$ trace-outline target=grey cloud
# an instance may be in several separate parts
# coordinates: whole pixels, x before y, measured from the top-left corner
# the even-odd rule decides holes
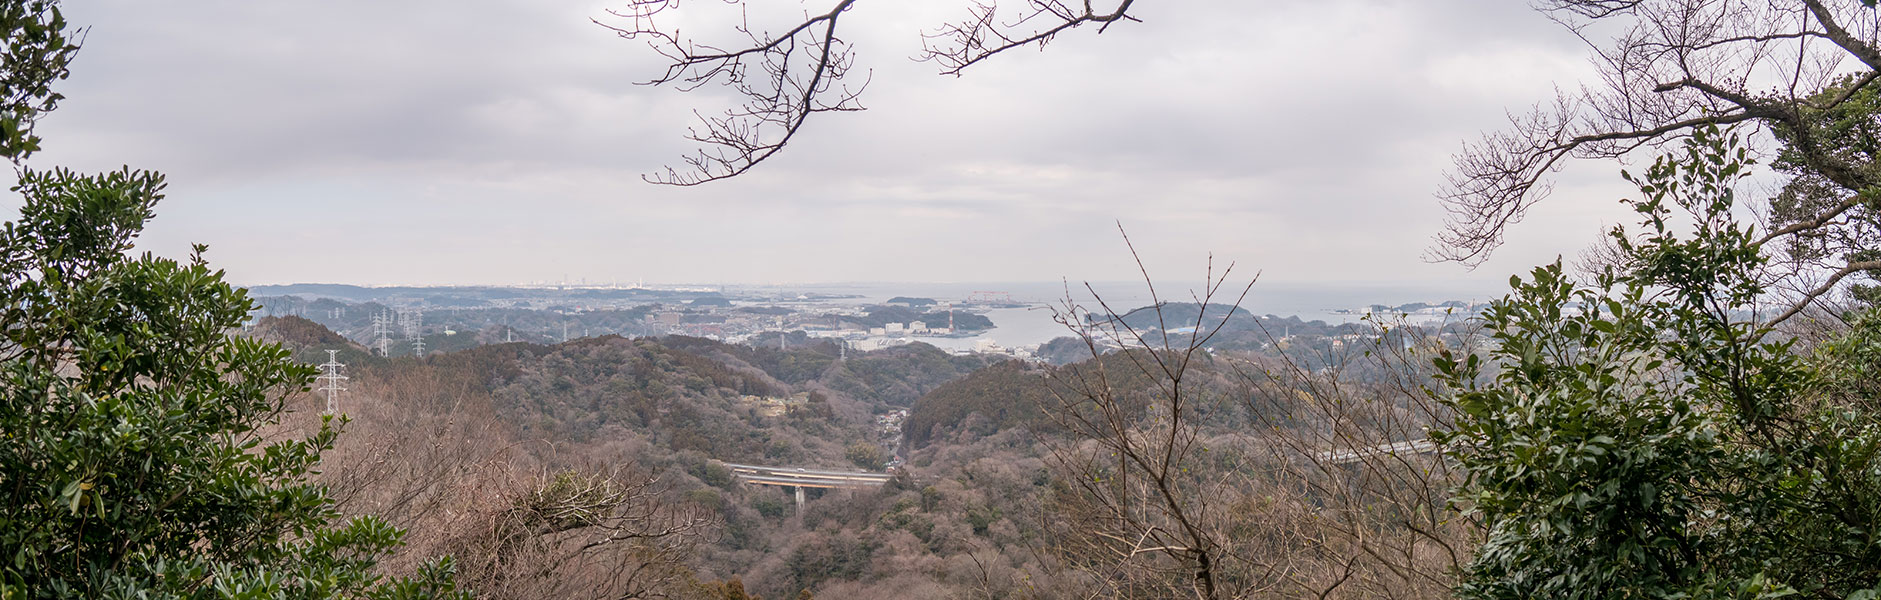
[[[692,108],[724,100],[633,85],[659,66],[652,54],[587,22],[601,4],[509,1],[149,4],[120,0],[72,4],[71,17],[94,28],[65,92],[72,98],[43,125],[52,147],[41,160],[96,170],[127,163],[167,170],[176,182],[151,243],[172,249],[196,240],[214,242],[237,275],[268,281],[319,279],[371,282],[507,282],[580,274],[672,280],[723,280],[964,279],[1129,278],[1112,223],[1122,219],[1172,271],[1191,266],[1209,250],[1271,265],[1270,273],[1302,280],[1360,279],[1458,272],[1414,258],[1442,220],[1431,194],[1447,154],[1479,130],[1501,126],[1503,108],[1524,101],[1520,80],[1466,77],[1477,65],[1530,64],[1500,57],[1535,57],[1544,67],[1581,53],[1573,41],[1518,3],[1234,1],[1144,4],[1145,23],[1063,36],[1045,52],[1017,51],[954,80],[911,61],[921,28],[958,16],[952,3],[872,3],[857,10],[852,38],[876,78],[862,114],[820,115],[786,153],[746,177],[687,191],[646,186],[637,177],[681,155]],[[1536,247],[1587,233],[1537,235]]]

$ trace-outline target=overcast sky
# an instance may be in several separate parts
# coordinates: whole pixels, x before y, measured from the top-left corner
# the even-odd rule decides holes
[[[722,98],[633,85],[659,70],[658,56],[589,22],[608,2],[535,0],[253,2],[90,0],[66,3],[68,18],[91,29],[62,92],[69,98],[39,127],[48,147],[30,164],[96,171],[126,165],[163,171],[171,186],[142,247],[180,257],[192,241],[210,244],[209,259],[240,283],[501,284],[567,279],[717,283],[1128,280],[1136,269],[1114,227],[1121,220],[1159,280],[1198,280],[1210,252],[1278,283],[1445,282],[1476,288],[1581,248],[1623,214],[1617,163],[1576,164],[1491,262],[1476,271],[1421,259],[1444,216],[1435,197],[1443,171],[1462,142],[1592,74],[1580,42],[1522,4],[1505,0],[1138,2],[1140,22],[1066,35],[1045,50],[1012,52],[954,79],[913,61],[922,30],[964,15],[965,1],[863,0],[845,20],[862,68],[874,70],[861,113],[815,116],[789,150],[744,177],[694,188],[653,187],[638,178],[681,156],[692,109],[712,110]],[[698,21],[687,30],[705,36],[728,24]]]

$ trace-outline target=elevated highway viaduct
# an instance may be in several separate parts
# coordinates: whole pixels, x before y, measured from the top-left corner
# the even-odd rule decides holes
[[[750,484],[780,486],[793,488],[795,499],[800,511],[805,500],[804,488],[854,488],[877,487],[885,484],[894,475],[886,473],[822,470],[794,467],[777,467],[723,463],[740,480]]]

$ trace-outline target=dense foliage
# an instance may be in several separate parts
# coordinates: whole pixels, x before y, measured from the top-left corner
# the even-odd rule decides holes
[[[97,176],[26,170],[17,189],[25,198],[19,220],[0,229],[0,334],[0,375],[5,398],[0,408],[0,534],[0,548],[8,548],[0,597],[321,597],[406,594],[449,588],[444,566],[428,571],[428,583],[382,582],[371,572],[375,557],[398,545],[401,533],[375,518],[360,518],[337,526],[325,489],[312,480],[314,466],[337,433],[326,424],[306,439],[264,442],[254,431],[278,417],[284,393],[306,387],[314,371],[291,360],[281,347],[227,334],[244,322],[253,304],[196,255],[187,262],[126,254],[162,194],[161,176],[128,170]]]
[[[853,356],[822,375],[820,382],[832,389],[883,407],[910,407],[920,398],[944,383],[956,380],[986,366],[997,363],[1000,359],[983,355],[956,356],[926,343],[914,343]]]
[[[373,570],[377,559],[401,543],[402,532],[373,517],[340,521],[314,469],[337,435],[329,419],[304,439],[265,439],[256,431],[278,419],[286,393],[305,388],[314,372],[277,345],[231,335],[255,305],[204,261],[200,245],[188,262],[128,254],[165,189],[162,175],[129,169],[98,175],[21,168],[15,191],[23,197],[18,220],[0,227],[0,598],[454,598],[449,562],[427,564],[415,579],[384,579]],[[49,88],[75,52],[54,2],[24,2],[0,8],[5,60],[1,81],[0,154],[19,161],[40,142],[28,133],[31,121],[59,99]]]
[[[1791,177],[1769,203],[1773,228],[1797,228],[1796,235],[1788,239],[1783,249],[1789,259],[1804,261],[1842,259],[1851,264],[1881,260],[1881,203],[1871,190],[1850,190],[1844,185],[1852,172],[1864,178],[1874,178],[1881,163],[1881,91],[1871,84],[1873,79],[1850,74],[1816,92],[1809,102],[1824,108],[1798,111],[1798,120],[1774,127],[1773,132],[1783,145],[1772,166]],[[1881,289],[1873,284],[1881,270],[1871,269],[1857,273],[1860,281],[1849,286],[1852,296],[1867,305],[1881,303]],[[1823,214],[1834,214],[1838,217],[1821,222],[1827,227],[1813,227]]]
[[[954,432],[983,437],[1001,430],[1035,424],[1041,420],[1043,408],[1054,404],[1046,374],[1019,361],[1009,361],[976,371],[965,377],[938,387],[915,404],[903,426],[905,442],[912,448],[920,448],[937,438],[945,438]]]
[[[1711,129],[1698,131],[1683,153],[1659,160],[1638,183],[1643,199],[1632,204],[1643,219],[1643,233],[1613,232],[1619,260],[1588,284],[1574,283],[1557,264],[1537,269],[1484,316],[1497,344],[1489,359],[1501,367],[1487,383],[1477,380],[1489,363],[1474,355],[1438,359],[1458,421],[1441,439],[1470,476],[1458,501],[1481,514],[1490,532],[1458,591],[1469,598],[1774,597],[1800,592],[1817,597],[1872,597],[1881,578],[1881,547],[1871,542],[1881,523],[1881,424],[1873,394],[1875,314],[1856,317],[1851,330],[1819,348],[1812,359],[1753,315],[1739,312],[1762,296],[1758,235],[1733,220],[1734,185],[1750,162],[1733,137]],[[1674,210],[1681,210],[1695,226],[1684,238],[1673,231]]]
[[[52,84],[69,76],[68,66],[78,49],[78,42],[74,40],[56,0],[26,0],[7,3],[0,7],[0,33],[4,33],[4,47],[0,47],[0,91],[0,157],[16,161],[25,159],[39,149],[41,139],[32,133],[33,125],[40,116],[54,109],[62,96],[52,90]]]

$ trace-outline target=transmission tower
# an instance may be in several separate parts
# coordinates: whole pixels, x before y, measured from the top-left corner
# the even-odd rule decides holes
[[[318,390],[325,393],[327,401],[326,414],[334,414],[338,412],[337,398],[339,393],[347,389],[340,384],[349,378],[340,374],[340,369],[346,365],[337,362],[337,350],[329,350],[329,361],[320,365],[322,372],[316,378],[320,383]]]
[[[376,347],[380,356],[389,356],[391,315],[385,311],[381,310],[373,315],[373,324]]]
[[[424,343],[422,335],[422,311],[418,309],[413,309],[408,312],[404,322],[406,337],[412,340],[413,354],[418,357],[424,357]]]

